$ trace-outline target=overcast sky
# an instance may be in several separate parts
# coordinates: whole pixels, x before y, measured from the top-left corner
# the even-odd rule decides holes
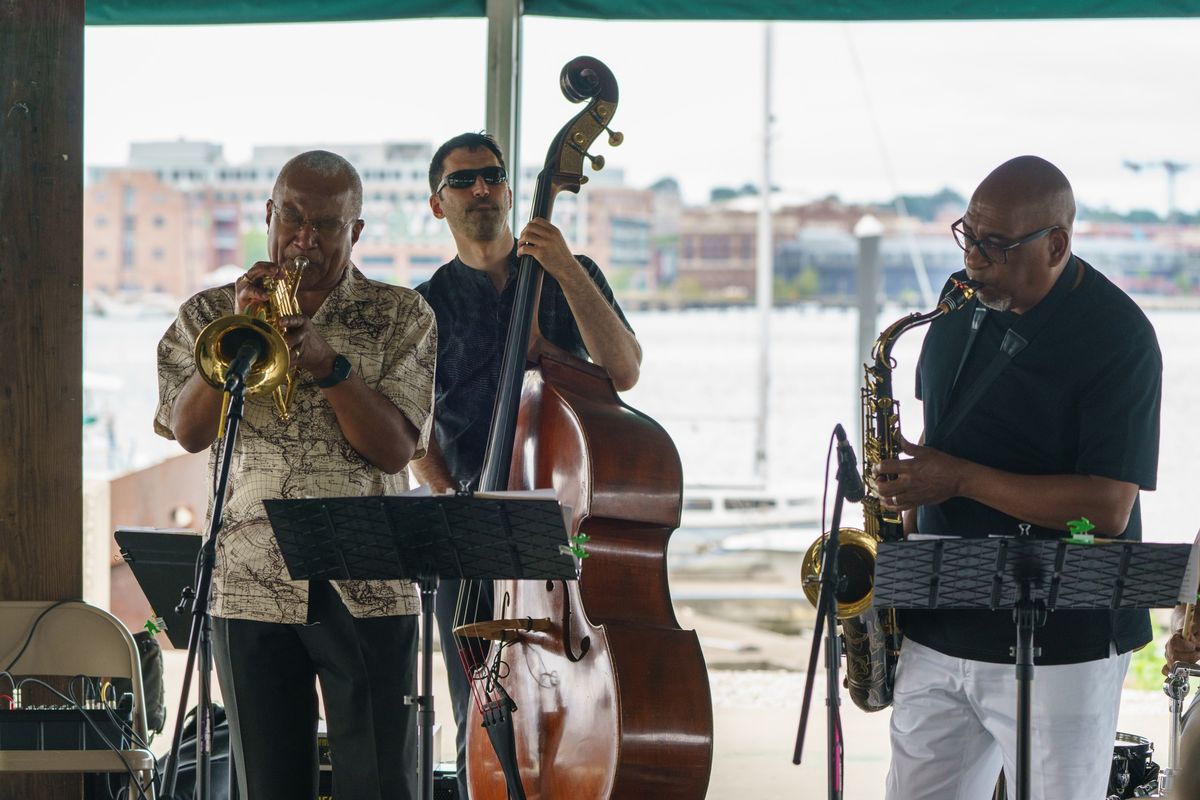
[[[1043,155],[1063,167],[1082,202],[1097,206],[1167,208],[1165,170],[1129,171],[1122,161],[1192,163],[1177,179],[1178,207],[1200,209],[1200,20],[985,23],[774,23],[774,182],[788,192],[808,197],[835,193],[852,200],[887,199],[897,192],[931,192],[947,185],[966,194],[997,163],[1022,152]],[[412,140],[441,141],[456,133],[483,128],[486,27],[482,19],[300,25],[139,28],[88,27],[86,34],[85,159],[90,164],[122,164],[131,141],[188,138],[223,143],[228,160],[242,161],[254,144]],[[758,181],[762,107],[762,23],[618,23],[528,18],[525,23],[523,162],[540,162],[551,137],[578,109],[563,98],[557,84],[560,66],[579,53],[601,58],[613,69],[622,91],[615,126],[627,135],[620,149],[598,148],[636,186],[674,175],[690,202],[703,202],[711,187]]]

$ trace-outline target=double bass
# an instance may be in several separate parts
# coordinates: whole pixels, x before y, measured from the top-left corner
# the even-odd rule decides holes
[[[473,695],[467,731],[468,781],[472,800],[592,800],[656,798],[699,800],[705,796],[712,764],[712,707],[706,667],[696,634],[679,628],[670,599],[666,568],[667,544],[681,517],[682,472],[678,451],[661,425],[620,401],[604,369],[545,345],[537,332],[536,314],[543,274],[534,257],[524,255],[519,261],[516,292],[480,486],[483,491],[553,488],[560,504],[569,511],[569,534],[588,536],[578,581],[497,581],[491,651],[472,673]],[[562,91],[571,102],[588,104],[557,133],[537,181],[532,216],[549,220],[556,194],[580,191],[585,157],[598,169],[604,161],[587,150],[604,130],[614,146],[622,137],[608,128],[617,106],[618,88],[610,69],[594,58],[578,57],[565,64],[560,77]]]

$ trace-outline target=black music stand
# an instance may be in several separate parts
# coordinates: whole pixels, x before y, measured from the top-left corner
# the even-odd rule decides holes
[[[1185,598],[1192,545],[1112,541],[1107,543],[1077,544],[1060,539],[1004,538],[982,539],[941,538],[926,540],[881,543],[876,556],[874,602],[878,607],[899,609],[1012,610],[1017,629],[1014,653],[1018,685],[1017,712],[1017,748],[1015,786],[1017,800],[1029,800],[1030,712],[1035,655],[1034,632],[1045,620],[1046,614],[1055,610],[1107,610],[1173,607]]]
[[[167,637],[171,645],[178,649],[185,649],[188,645],[189,615],[179,606],[185,588],[193,588],[202,539],[199,534],[191,530],[127,527],[116,529],[114,536],[124,560],[129,564],[131,571],[150,604],[156,625]]]
[[[570,552],[564,512],[552,495],[540,493],[492,493],[432,495],[416,493],[394,496],[263,501],[290,574],[294,580],[405,579],[419,583],[422,603],[422,676],[419,696],[421,799],[433,800],[432,734],[434,718],[432,687],[432,637],[436,589],[440,578],[491,580],[505,579],[576,580],[579,565]]]

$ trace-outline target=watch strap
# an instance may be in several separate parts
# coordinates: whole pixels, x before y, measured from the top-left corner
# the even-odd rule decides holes
[[[316,385],[322,389],[327,389],[337,385],[345,380],[350,376],[352,369],[350,362],[345,356],[339,354],[334,357],[332,370],[329,375],[316,381]]]

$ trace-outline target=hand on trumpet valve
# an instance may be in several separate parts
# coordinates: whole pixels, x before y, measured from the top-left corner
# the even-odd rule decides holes
[[[265,278],[278,276],[282,271],[279,266],[271,262],[260,261],[255,263],[247,272],[235,281],[235,308],[238,313],[245,313],[251,305],[266,303],[269,299],[269,294],[263,286],[263,282]]]
[[[337,354],[312,324],[311,319],[301,314],[280,317],[279,324],[285,331],[284,336],[289,348],[292,368],[304,369],[317,377],[325,377],[332,368],[333,359]]]

